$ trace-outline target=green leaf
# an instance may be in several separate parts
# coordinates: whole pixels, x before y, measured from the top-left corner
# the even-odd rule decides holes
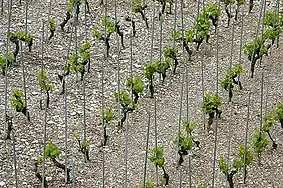
[[[216,112],[216,108],[217,109],[222,105],[221,101],[221,97],[215,94],[213,95],[209,93],[205,93],[203,105],[202,103],[202,111],[208,114],[211,113]]]
[[[54,159],[58,158],[61,153],[61,150],[54,144],[53,144],[51,140],[49,140],[46,148],[45,149],[45,156],[48,160],[48,158],[53,159]]]
[[[41,89],[47,91],[51,91],[53,87],[47,77],[47,71],[42,71],[44,70],[40,71],[37,74],[37,78],[38,84],[40,88]]]
[[[252,139],[254,151],[257,153],[262,153],[265,149],[268,144],[268,139],[267,141],[266,136],[264,132],[261,132],[258,128],[253,135]]]
[[[144,90],[144,83],[141,77],[139,76],[137,76],[133,78],[133,81],[131,78],[127,79],[126,86],[130,89],[131,89],[137,93],[142,93]]]
[[[12,92],[12,96],[11,101],[10,99],[12,105],[15,109],[18,112],[22,112],[22,110],[26,107],[26,103],[25,105],[23,98],[24,95],[22,91],[18,89],[13,89]]]
[[[282,121],[283,123],[283,103],[282,102],[278,102],[276,106],[275,112],[275,116],[276,120],[279,120],[281,124]]]
[[[226,175],[228,174],[228,165],[225,158],[223,157],[225,156],[221,156],[219,162],[219,167],[220,171]]]
[[[152,151],[152,153],[150,157],[149,156],[149,160],[153,163],[154,163],[154,165],[159,167],[161,167],[159,168],[164,167],[165,160],[164,157],[163,148],[161,147],[156,147],[158,148],[153,148]]]
[[[55,18],[49,18],[48,22],[49,22],[48,30],[49,29],[51,31],[55,31],[56,23]]]
[[[105,110],[102,115],[102,117],[104,121],[106,126],[109,126],[112,120],[113,121],[115,117],[113,110],[109,108],[105,109]]]
[[[275,120],[272,114],[268,114],[264,116],[264,121],[263,125],[262,130],[266,132],[270,131],[270,129],[274,126]]]
[[[156,68],[157,63],[146,63],[145,66],[145,77],[149,80],[153,80],[154,78],[154,73],[157,72],[157,66]]]

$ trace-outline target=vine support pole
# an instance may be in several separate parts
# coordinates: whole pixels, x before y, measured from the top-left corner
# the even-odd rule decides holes
[[[215,178],[216,160],[217,148],[218,130],[218,121],[219,119],[217,115],[216,117],[215,134],[214,142],[213,157],[212,177],[212,188],[214,188],[215,182]],[[219,26],[217,26],[216,29],[216,95],[220,94],[219,93],[219,59]],[[218,8],[220,8],[220,0],[217,0]]]
[[[8,24],[6,45],[6,52],[5,57],[6,55],[5,70],[5,102],[4,115],[3,113],[4,119],[4,133],[6,133],[6,116],[8,108],[7,102],[8,98],[8,75],[7,77],[8,71],[8,55],[10,47],[10,28],[11,22],[12,0],[9,0],[8,3]]]
[[[43,157],[42,174],[42,180],[44,180],[45,176],[45,157],[46,141],[46,136],[47,114],[48,109],[47,108],[47,101],[45,101],[45,107],[44,116],[43,133],[44,134],[43,137]],[[41,48],[42,46],[41,54],[42,52],[41,69],[41,70],[43,74],[44,58],[44,50],[43,46],[44,40],[44,20],[42,20],[42,44]],[[44,181],[42,181],[42,188],[46,187],[44,185]]]
[[[232,134],[231,126],[232,122],[232,98],[231,101],[229,103],[229,108],[230,112],[229,116],[228,131],[229,131],[228,138],[227,155],[227,159],[228,169],[230,169],[230,154]],[[232,19],[232,40],[230,56],[230,63],[229,68],[230,72],[232,70],[233,58],[234,42],[235,25],[235,21],[234,23]],[[230,89],[232,90],[232,86],[231,84],[233,83],[230,83],[229,88]],[[228,97],[229,99],[229,96]]]
[[[67,101],[67,77],[62,78],[64,79],[63,84],[64,84],[63,88],[64,86],[64,112],[65,128],[65,148],[66,152],[65,157],[65,182],[67,185],[67,172],[68,156],[68,144],[67,139],[68,141],[68,120],[67,122],[68,117],[67,106],[68,108]],[[68,46],[67,56],[66,61],[68,61],[70,52],[71,45],[73,33],[73,26],[72,28],[70,38]]]
[[[154,123],[155,127],[154,131],[155,135],[155,148],[157,152],[158,143],[157,140],[158,140],[157,127],[157,110],[156,95],[154,98]],[[156,164],[155,168],[156,166],[156,186],[159,187],[158,180],[158,168]],[[156,158],[158,157],[156,156],[155,156]],[[157,155],[156,152],[155,154]]]
[[[148,110],[148,122],[147,129],[146,144],[146,150],[145,155],[144,170],[143,183],[144,187],[146,183],[147,170],[147,166],[148,152],[148,146],[149,138],[150,122],[150,113]]]
[[[243,176],[244,185],[246,182],[246,177],[247,173],[246,166],[247,168],[246,164],[246,160],[247,148],[248,130],[249,124],[250,108],[250,101],[251,93],[249,90],[248,99],[248,104],[247,109],[248,107],[247,116],[247,121],[245,131],[245,139],[244,154],[244,178]]]
[[[108,64],[107,49],[107,48],[105,44],[105,48],[104,59],[102,60],[101,67],[101,90],[102,96],[101,100],[102,106],[102,113],[104,113],[105,106],[104,95],[104,61],[105,59],[105,63]],[[105,188],[105,157],[104,148],[102,147],[102,181],[102,188]],[[105,0],[105,4],[104,13],[105,18],[107,17],[108,5],[108,0]],[[103,117],[102,124],[102,132],[104,131],[105,123]],[[104,36],[106,36],[107,30],[106,25],[105,23],[104,32]],[[106,45],[106,38],[107,37],[104,37],[105,41],[104,41]]]
[[[15,178],[15,182],[16,188],[18,188],[18,181],[17,166],[17,159],[16,154],[15,143],[16,145],[15,141],[16,143],[15,136],[15,131],[13,128],[12,132],[13,144],[13,158],[14,168]]]
[[[178,127],[178,149],[179,151],[180,139],[181,126],[182,116],[182,110],[183,94],[184,78],[184,74],[182,74],[181,88],[180,95],[180,105],[179,112]],[[179,168],[179,182],[178,187],[181,188],[182,186],[182,169],[180,165]]]

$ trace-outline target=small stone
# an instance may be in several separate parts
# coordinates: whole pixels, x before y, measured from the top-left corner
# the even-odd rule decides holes
[[[5,182],[1,181],[3,182],[0,182],[0,186],[5,186]]]
[[[52,179],[52,177],[46,177],[46,181],[51,181]]]
[[[17,8],[17,5],[13,5],[12,8]]]

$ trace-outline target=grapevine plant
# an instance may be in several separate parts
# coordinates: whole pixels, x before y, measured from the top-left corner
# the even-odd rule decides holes
[[[144,90],[144,82],[140,76],[136,76],[135,78],[131,79],[132,78],[127,79],[126,86],[130,89],[131,89],[132,92],[134,96],[134,99],[133,101],[136,105],[137,103],[139,98],[139,94],[143,92]]]
[[[244,45],[244,52],[248,57],[248,58],[251,62],[251,78],[253,78],[254,73],[255,65],[258,60],[261,60],[264,55],[268,55],[268,51],[274,43],[275,39],[279,37],[279,35],[282,31],[281,27],[283,26],[283,16],[278,17],[280,16],[275,12],[268,12],[265,14],[264,21],[264,25],[269,27],[263,34],[261,38],[257,36],[256,35],[253,41]]]
[[[174,48],[166,47],[163,54],[164,58],[164,62],[160,63],[160,65],[156,68],[158,69],[160,74],[162,75],[163,81],[163,83],[167,75],[166,74],[167,71],[170,67],[173,61],[174,63],[174,67],[173,72],[175,75],[177,67],[179,63],[178,64],[177,56],[178,52],[177,48]]]
[[[205,14],[206,13],[208,18],[212,21],[212,23],[215,28],[215,31],[216,33],[216,29],[218,25],[219,18],[221,11],[219,7],[218,7],[216,3],[211,4],[209,7],[208,6],[205,10]]]
[[[213,95],[209,93],[205,93],[204,100],[204,101],[201,108],[203,112],[209,115],[208,124],[208,130],[210,130],[212,125],[215,114],[220,118],[222,111],[218,109],[222,104],[221,99],[221,97],[215,94],[216,95]]]
[[[104,125],[103,129],[104,133],[103,132],[104,137],[103,146],[106,146],[107,141],[108,137],[106,130],[107,130],[106,128],[110,126],[112,121],[113,121],[115,117],[114,114],[113,110],[109,108],[110,109],[107,109],[103,112],[102,117],[103,122],[104,120]]]
[[[261,162],[261,153],[265,151],[266,146],[268,145],[268,141],[265,134],[260,130],[258,128],[254,133],[252,139],[254,151],[257,153],[258,157],[258,162],[259,166]]]
[[[64,171],[66,170],[66,169],[65,165],[59,162],[60,158],[58,157],[61,155],[62,151],[50,140],[49,140],[47,145],[45,149],[44,155],[46,159],[50,159],[54,165],[56,167]],[[67,168],[67,181],[70,182],[70,170],[71,169]],[[42,161],[41,157],[39,157],[39,160]]]
[[[9,52],[7,57],[6,59],[6,55],[0,56],[0,67],[2,70],[2,75],[5,76],[6,68],[7,67],[11,67],[15,59],[12,53],[10,52]]]
[[[271,44],[273,45],[275,41],[276,38],[280,36],[278,35],[282,32],[283,20],[283,15],[279,16],[278,12],[275,9],[274,11],[270,11],[266,12],[264,19],[264,24],[267,28],[267,29],[264,34],[264,37],[271,40]]]
[[[19,52],[19,47],[20,49],[19,44],[19,40],[16,33],[10,32],[10,40],[14,45],[15,43],[15,51],[13,53],[14,58],[14,62],[16,62],[17,56]]]
[[[33,40],[37,37],[36,36],[32,34],[28,34],[24,32],[20,31],[22,32],[19,32],[15,35],[19,38],[18,39],[24,42],[28,45],[29,52],[31,52],[31,48],[33,44]]]
[[[142,17],[142,18],[144,21],[146,25],[146,28],[149,28],[148,21],[148,19],[146,18],[144,10],[147,8],[147,5],[142,3],[142,1],[140,0],[136,0],[135,3],[135,4],[132,10],[133,13],[140,13]]]
[[[80,134],[75,133],[73,136],[76,141],[77,141],[79,148],[79,150],[78,151],[82,153],[84,155],[84,159],[85,163],[88,161],[90,161],[89,156],[89,146],[91,142],[89,141],[91,140],[82,140],[79,135]]]
[[[7,127],[6,140],[10,140],[11,138],[11,133],[13,126],[13,120],[12,122],[13,117],[11,117],[6,114],[6,119]]]
[[[235,2],[235,0],[221,0],[221,2],[223,2],[225,7],[225,11],[227,15],[228,19],[227,25],[228,25],[229,28],[231,18],[233,17],[232,13],[230,11],[232,6]]]
[[[47,188],[48,186],[47,181],[45,176],[44,179],[44,180],[43,179],[38,169],[39,167],[39,165],[41,165],[43,161],[42,157],[38,157],[36,160],[35,159],[33,163],[34,167],[33,170],[35,174],[35,175],[39,180],[40,182],[44,181],[44,186],[44,188]]]
[[[18,89],[13,89],[12,92],[12,96],[11,101],[10,99],[12,105],[16,111],[16,112],[20,112],[24,114],[27,118],[29,122],[30,120],[30,118],[29,113],[27,109],[25,102],[24,104],[23,96],[24,96],[23,92]]]
[[[156,188],[155,184],[153,182],[149,181],[145,182],[145,184],[143,184],[135,186],[135,188]]]
[[[70,64],[72,68],[75,72],[79,72],[81,75],[81,81],[83,81],[85,72],[86,72],[85,67],[86,66],[88,66],[88,73],[90,70],[90,49],[91,45],[89,41],[87,41],[79,47],[79,54],[73,54],[71,55],[69,60],[69,64],[66,64],[64,68],[66,73],[68,74],[69,70],[69,66]]]
[[[133,17],[128,15],[125,19],[126,21],[131,22],[132,30],[133,34],[132,32],[134,38],[136,35],[136,28],[135,30],[136,26],[135,28],[135,22],[133,18],[131,18]]]
[[[56,22],[54,18],[50,18],[48,21],[49,23],[48,28],[50,32],[50,35],[48,40],[51,40],[54,35],[56,26]]]
[[[236,64],[232,69],[229,68],[223,78],[219,81],[222,88],[223,89],[229,92],[229,101],[230,103],[233,96],[233,91],[234,85],[232,84],[236,84],[239,85],[240,90],[242,89],[242,85],[240,81],[235,79],[238,77],[239,79],[238,75],[243,72],[243,69],[241,65],[240,64]]]
[[[117,92],[114,93],[117,104],[119,102],[122,107],[122,110],[123,116],[118,124],[119,127],[122,127],[124,122],[125,122],[126,119],[129,112],[133,112],[136,106],[136,105],[132,100],[128,93],[125,91],[123,91],[119,93]]]
[[[182,125],[184,130],[182,131],[180,131],[180,136],[179,133],[175,136],[174,141],[174,142],[178,147],[178,152],[179,156],[178,165],[181,166],[184,161],[183,157],[186,155],[188,155],[188,151],[192,149],[195,143],[196,147],[199,147],[200,144],[199,141],[195,141],[193,136],[192,133],[195,127],[196,127],[196,123],[193,121],[191,122],[183,121]]]
[[[278,102],[276,106],[275,114],[276,120],[278,120],[280,123],[283,130],[283,103],[282,102]]]
[[[155,62],[156,63],[152,62],[154,63],[146,63],[145,66],[145,76],[148,80],[150,82],[149,86],[150,92],[150,98],[153,98],[154,92],[154,88],[153,84],[154,76],[157,71],[157,63]]]
[[[270,131],[273,127],[275,122],[275,120],[272,114],[267,114],[266,116],[265,114],[264,121],[262,129],[265,133],[267,133],[269,137],[272,142],[272,145],[273,149],[277,149],[277,144],[273,138],[271,136]]]
[[[240,11],[240,6],[245,4],[245,0],[236,0],[236,5],[237,5],[235,14],[235,18],[236,22],[238,18],[239,9]]]
[[[110,45],[109,42],[111,34],[115,32],[117,29],[116,24],[109,19],[108,17],[104,17],[102,21],[102,26],[104,26],[103,28],[103,32],[101,32],[96,29],[93,30],[93,34],[92,32],[94,38],[105,42],[106,48],[106,53],[108,58],[109,56]],[[104,28],[106,25],[106,34],[104,34]]]
[[[163,172],[163,177],[165,180],[165,186],[168,185],[169,181],[169,175],[166,173],[164,165],[165,163],[163,148],[161,147],[157,147],[153,149],[152,148],[152,153],[150,157],[149,158],[150,161],[157,167],[162,168]]]
[[[251,151],[247,148],[245,153],[245,148],[243,144],[240,144],[239,153],[239,155],[236,160],[235,158],[233,161],[233,167],[231,170],[224,156],[221,156],[219,162],[219,168],[221,172],[225,175],[228,182],[230,188],[234,188],[234,185],[233,178],[236,173],[240,172],[241,168],[251,165],[251,164],[253,160],[253,155]],[[245,154],[246,152],[246,156],[245,158]]]
[[[50,81],[48,79],[47,75],[47,71],[43,71],[43,70],[37,73],[37,78],[38,84],[41,90],[46,92],[47,97],[46,100],[46,108],[49,108],[50,99],[50,95],[49,92],[52,91],[53,86],[52,85]]]

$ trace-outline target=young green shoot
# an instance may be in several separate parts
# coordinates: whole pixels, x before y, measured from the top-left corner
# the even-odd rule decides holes
[[[235,79],[238,78],[238,75],[243,72],[243,69],[241,65],[240,64],[236,64],[232,69],[229,68],[226,72],[222,79],[219,81],[221,86],[223,90],[225,90],[229,92],[229,101],[230,103],[233,96],[233,92],[234,84],[239,85],[240,91],[242,88],[242,83],[238,80]]]
[[[111,19],[107,17],[104,17],[102,21],[102,23],[103,29],[106,25],[106,34],[103,33],[96,29],[93,30],[92,34],[94,38],[102,41],[105,42],[106,47],[107,57],[109,57],[110,44],[109,43],[110,37],[116,30],[117,32],[117,27],[115,23],[111,21]]]
[[[254,132],[254,133],[252,137],[253,146],[255,154],[256,152],[258,156],[258,163],[260,166],[261,162],[261,153],[265,151],[266,146],[268,145],[268,141],[265,134],[258,129]]]
[[[79,135],[80,134],[75,133],[73,136],[74,138],[78,143],[79,149],[78,151],[82,153],[84,155],[84,159],[85,163],[88,161],[90,161],[89,156],[89,148],[91,141],[89,140],[82,140]]]
[[[144,82],[140,76],[137,76],[132,79],[131,78],[127,79],[126,86],[128,88],[131,90],[134,96],[134,99],[133,101],[136,105],[137,103],[139,98],[139,94],[143,93],[144,89]]]
[[[276,106],[275,112],[275,116],[276,120],[278,120],[280,122],[282,130],[283,128],[283,103],[282,102],[278,102]]]
[[[136,0],[135,3],[135,4],[132,10],[133,13],[140,13],[142,17],[142,18],[144,21],[146,25],[146,28],[149,28],[148,21],[148,20],[145,15],[144,11],[147,7],[147,5],[142,3],[142,1],[140,0]]]
[[[164,166],[165,162],[163,149],[162,147],[152,148],[152,153],[150,157],[149,158],[149,159],[156,167],[161,168],[162,168],[164,175],[163,173],[163,177],[165,180],[165,186],[168,185],[169,181],[169,176],[166,172]]]
[[[104,128],[103,126],[104,134],[103,132],[104,138],[103,145],[101,146],[106,146],[108,137],[106,130],[107,130],[106,128],[110,126],[115,117],[114,114],[113,110],[109,108],[107,110],[106,108],[102,115],[102,121],[104,121]]]
[[[220,119],[222,112],[219,108],[222,104],[221,99],[221,97],[215,94],[213,95],[209,93],[205,93],[204,100],[204,101],[201,107],[204,113],[209,115],[208,124],[208,132],[211,128],[211,126],[216,113]]]
[[[273,138],[271,136],[270,131],[274,126],[275,120],[273,115],[271,114],[267,114],[266,116],[265,114],[264,121],[262,129],[265,133],[267,133],[271,141],[272,141],[272,145],[273,149],[277,149],[277,144]]]
[[[245,156],[245,148],[243,144],[240,144],[239,152],[239,156],[237,158],[233,160],[233,168],[231,169],[229,168],[228,163],[223,155],[222,157],[221,155],[219,162],[219,168],[221,172],[225,175],[228,182],[230,188],[234,188],[234,184],[233,179],[234,175],[240,171],[242,167],[251,165],[251,164],[253,160],[253,155],[251,151],[247,148],[246,153],[246,159]]]
[[[51,83],[48,79],[47,75],[47,71],[42,71],[44,70],[37,72],[37,77],[38,85],[42,91],[45,91],[47,96],[46,103],[46,108],[49,108],[50,98],[49,92],[52,91],[53,87]]]
[[[154,76],[157,71],[157,62],[153,62],[155,63],[146,63],[145,66],[144,71],[145,69],[145,76],[148,80],[150,83],[149,87],[150,91],[151,95],[150,93],[150,98],[153,98],[154,94],[154,88],[153,84]]]
[[[177,48],[174,48],[166,47],[163,54],[164,58],[163,63],[159,63],[161,64],[156,68],[158,69],[160,74],[162,75],[163,81],[163,83],[167,75],[166,74],[167,71],[170,67],[173,61],[174,63],[174,67],[173,72],[175,75],[177,67],[179,63],[178,64],[177,56],[178,52]]]
[[[61,151],[51,140],[49,140],[47,145],[45,149],[45,154],[44,154],[46,159],[50,159],[56,167],[61,169],[61,170],[65,171],[65,165],[60,163],[58,160],[59,160],[59,156],[60,156],[62,152]],[[67,168],[67,180],[69,183],[70,179],[70,170],[71,169]]]
[[[12,98],[10,100],[11,104],[16,111],[16,112],[20,112],[24,114],[27,118],[29,122],[30,120],[30,118],[29,113],[26,107],[26,103],[25,105],[23,97],[24,96],[23,92],[21,90],[17,89],[13,89],[11,93],[12,94]]]
[[[46,177],[44,177],[44,180],[43,179],[38,169],[38,166],[42,164],[43,162],[43,161],[42,157],[37,157],[36,161],[35,159],[33,163],[34,165],[33,170],[35,174],[35,175],[39,180],[40,182],[44,181],[44,185],[45,188],[49,187],[48,186],[46,179]]]
[[[135,108],[137,104],[133,102],[130,96],[126,91],[123,91],[119,93],[117,92],[114,93],[114,94],[116,101],[116,103],[120,102],[121,107],[122,105],[122,110],[123,116],[119,122],[118,125],[118,127],[122,127],[127,117],[127,115],[129,112],[133,112],[133,111]]]
[[[217,4],[215,3],[212,4],[208,7],[206,8],[204,12],[206,13],[208,18],[212,21],[212,23],[215,28],[215,33],[216,31],[216,29],[218,25],[219,17],[221,13],[221,11]]]
[[[9,51],[8,56],[6,59],[6,55],[0,56],[0,67],[2,70],[2,75],[5,76],[6,68],[7,67],[11,67],[12,65],[15,60],[14,55],[10,52]],[[6,64],[7,62],[7,66]]]
[[[50,32],[50,35],[48,40],[51,40],[54,35],[56,27],[56,23],[55,18],[51,18],[47,21],[49,22],[48,28]]]
[[[235,3],[235,0],[221,0],[221,2],[223,2],[225,6],[225,11],[227,15],[228,19],[227,26],[228,24],[228,28],[230,24],[230,21],[233,16],[230,11],[231,10],[231,6]]]

